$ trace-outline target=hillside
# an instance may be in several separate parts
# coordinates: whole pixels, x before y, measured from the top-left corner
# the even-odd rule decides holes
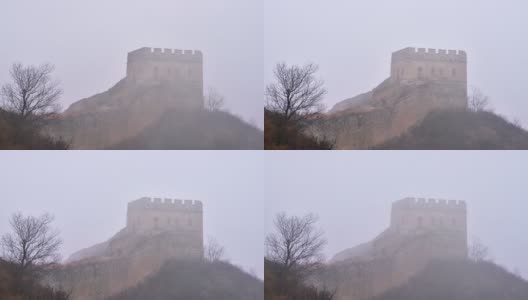
[[[136,84],[125,78],[106,91],[78,101],[74,103],[44,129],[50,136],[71,141],[73,149],[263,149],[263,134],[261,130],[224,111],[209,111],[201,107],[203,101],[202,96],[191,92],[186,85],[166,82],[144,84]]]
[[[393,82],[389,77],[376,87],[372,91],[341,102],[335,105],[330,112],[311,122],[305,132],[318,139],[335,140],[335,149],[370,149],[400,136],[426,117],[432,111],[451,109],[462,109],[466,107],[462,99],[466,98],[456,85],[432,81]]]
[[[528,299],[528,282],[517,276],[510,273],[503,268],[490,262],[476,262],[468,261],[464,262],[456,261],[448,262],[440,262],[432,263],[416,276],[411,279],[403,286],[390,290],[384,294],[371,300],[443,300],[447,299],[454,300],[515,300]]]
[[[244,272],[238,268],[226,262],[180,261],[170,261],[163,266],[158,272],[148,277],[145,281],[110,298],[107,300],[141,300],[145,299],[158,300],[172,299],[175,300],[213,300],[259,300],[264,298],[263,293],[263,285],[262,281]]]
[[[164,113],[159,119],[151,124],[136,135],[108,148],[113,149],[186,149],[190,150],[209,149],[229,150],[234,149],[263,149],[263,132],[259,129],[228,113],[223,111],[209,111],[205,110],[193,111],[180,111],[175,109]]]
[[[77,300],[87,300],[104,299],[136,285],[149,276],[156,273],[169,260],[191,260],[198,264],[201,259],[201,249],[196,250],[198,246],[193,244],[193,240],[186,233],[162,230],[146,234],[129,232],[125,230],[121,230],[107,241],[79,251],[75,253],[68,259],[68,263],[58,266],[52,270],[46,280],[49,285],[66,290],[72,291],[72,297]]]
[[[454,150],[487,149],[495,149],[499,150],[508,149],[528,149],[528,132],[492,112],[484,111],[475,112],[466,110],[462,111],[436,111],[429,114],[420,122],[411,128],[404,134],[373,148],[376,149],[428,149],[433,150],[450,149]]]

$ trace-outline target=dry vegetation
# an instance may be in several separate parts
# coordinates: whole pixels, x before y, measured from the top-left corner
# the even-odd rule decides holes
[[[334,146],[333,142],[325,140],[317,140],[314,138],[303,134],[301,122],[295,121],[289,121],[285,126],[281,115],[275,112],[266,109],[264,117],[265,128],[264,133],[264,146],[266,150],[331,150]]]

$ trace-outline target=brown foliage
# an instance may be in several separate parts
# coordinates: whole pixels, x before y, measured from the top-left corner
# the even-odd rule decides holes
[[[288,272],[284,272],[282,266],[266,259],[265,262],[264,299],[269,300],[331,300],[334,298],[334,294],[327,290],[319,290],[313,286],[307,285],[293,273]]]
[[[69,148],[69,144],[64,141],[55,139],[47,136],[40,132],[40,129],[43,125],[45,121],[41,120],[34,120],[27,118],[22,118],[15,114],[4,111],[0,109],[0,149],[15,150],[65,150]]]
[[[318,150],[328,150],[333,149],[334,143],[324,140],[317,140],[302,133],[302,128],[299,121],[291,120],[287,121],[282,118],[280,114],[265,109],[265,115],[264,146],[266,150],[311,150],[309,149]]]
[[[24,274],[23,276],[17,271],[18,267],[13,264],[4,261],[0,259],[0,299],[5,300],[66,300],[70,299],[68,293],[48,287],[40,285],[35,277],[30,274]]]

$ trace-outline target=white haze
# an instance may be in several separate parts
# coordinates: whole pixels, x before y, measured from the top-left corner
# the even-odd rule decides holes
[[[307,0],[265,0],[264,55],[265,83],[273,80],[273,66],[281,60],[290,64],[317,63],[320,67],[319,76],[325,80],[328,93],[325,102],[327,109],[340,101],[370,90],[389,76],[391,52],[410,46],[430,48],[467,50],[468,56],[468,86],[481,88],[482,92],[490,97],[491,105],[496,111],[511,120],[517,119],[528,128],[528,110],[526,76],[528,68],[528,21],[526,17],[528,2],[521,0],[446,0],[438,1],[416,0],[384,0],[362,1],[334,0],[329,1]]]
[[[64,108],[76,101],[107,90],[125,76],[127,52],[143,47],[186,49],[200,49],[204,54],[204,88],[213,87],[226,98],[226,105],[230,111],[262,127],[263,122],[262,109],[263,56],[262,41],[262,0],[227,0],[223,1],[207,0],[102,0],[80,1],[56,0],[39,1],[21,0],[4,0],[0,9],[1,46],[0,51],[0,83],[5,83],[9,78],[9,67],[14,62],[19,61],[25,64],[38,64],[49,62],[56,66],[55,76],[61,80],[64,93],[61,102]]]
[[[311,212],[320,216],[320,225],[325,232],[328,242],[325,252],[326,258],[330,258],[337,252],[371,240],[389,226],[391,203],[407,196],[447,199],[466,200],[468,207],[468,236],[470,241],[475,237],[490,249],[491,256],[498,264],[506,266],[510,271],[519,270],[524,278],[528,278],[528,239],[526,235],[528,203],[526,199],[526,171],[528,167],[528,156],[526,152],[486,151],[407,151],[403,152],[391,151],[348,151],[344,152],[266,152],[265,183],[266,203],[265,232],[273,231],[273,217],[280,212],[301,216]]]
[[[0,152],[0,206],[0,235],[9,231],[9,217],[15,212],[20,211],[26,215],[38,215],[47,212],[55,216],[54,226],[59,229],[64,243],[60,251],[64,258],[76,251],[107,240],[126,225],[126,203],[144,196],[202,200],[204,207],[204,236],[206,242],[208,236],[214,237],[224,247],[231,262],[263,278],[263,186],[263,152],[245,151],[214,152],[210,151],[111,151],[97,152],[93,151],[61,152],[5,152]]]

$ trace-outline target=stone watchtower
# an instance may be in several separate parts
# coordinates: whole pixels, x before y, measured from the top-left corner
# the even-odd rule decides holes
[[[185,238],[189,245],[196,245],[199,249],[203,249],[203,207],[201,201],[171,199],[151,198],[144,197],[128,203],[127,216],[127,224],[126,229],[128,233],[147,234],[164,231],[174,233]]]
[[[464,108],[467,107],[467,55],[465,51],[459,50],[428,49],[407,47],[392,53],[390,82],[394,83],[405,84],[412,84],[422,82],[426,82],[434,84],[437,89],[449,96],[448,101],[453,105]]]
[[[438,249],[438,253],[443,254],[440,256],[463,258],[467,257],[467,215],[466,204],[464,201],[427,199],[421,198],[404,198],[392,204],[390,229],[402,235],[419,234],[431,234],[440,238],[443,244],[443,249]]]
[[[201,51],[195,50],[185,50],[153,48],[144,47],[128,53],[127,64],[127,82],[136,85],[161,85],[168,86],[182,93],[184,97],[192,98],[197,106],[203,107],[203,56]]]

